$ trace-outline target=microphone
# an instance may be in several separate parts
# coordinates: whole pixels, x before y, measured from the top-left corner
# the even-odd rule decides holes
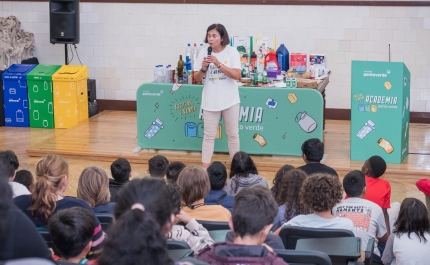
[[[212,47],[209,46],[207,49],[208,54],[206,55],[211,55],[212,51]]]

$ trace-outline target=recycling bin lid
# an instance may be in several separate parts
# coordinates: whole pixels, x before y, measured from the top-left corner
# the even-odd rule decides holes
[[[61,67],[61,65],[46,65],[38,64],[27,76],[27,80],[50,80],[52,79],[52,75],[56,73]]]
[[[34,64],[12,64],[6,71],[5,69],[5,73],[18,75],[21,74],[25,74],[29,72],[34,68],[37,66]]]

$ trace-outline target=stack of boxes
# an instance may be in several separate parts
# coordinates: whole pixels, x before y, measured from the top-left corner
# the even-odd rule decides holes
[[[88,98],[87,89],[88,69],[86,66],[32,65],[12,65],[2,74],[3,86],[4,108],[4,120],[6,126],[44,128],[69,128],[78,124],[78,123],[88,119]]]

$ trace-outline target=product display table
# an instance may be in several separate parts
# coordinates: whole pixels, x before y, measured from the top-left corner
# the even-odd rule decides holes
[[[241,102],[239,117],[239,130],[241,150],[250,154],[285,155],[302,156],[301,146],[304,141],[310,138],[318,138],[322,140],[323,132],[323,118],[324,106],[323,93],[329,79],[320,83],[318,89],[292,88],[244,87],[239,87]],[[201,151],[203,136],[203,112],[200,108],[203,85],[188,85],[157,83],[144,83],[139,88],[136,95],[137,105],[138,145],[142,148],[153,149],[176,150]],[[228,152],[223,120],[219,122],[215,145],[215,152]]]

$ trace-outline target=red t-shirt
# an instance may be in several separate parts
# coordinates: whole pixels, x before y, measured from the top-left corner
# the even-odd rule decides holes
[[[364,197],[364,198],[377,204],[382,208],[390,208],[391,187],[390,183],[386,180],[378,178],[374,178],[366,176],[365,176],[367,191]],[[347,200],[348,196],[346,196]]]
[[[430,196],[430,180],[428,179],[423,178],[423,179],[418,180],[416,183],[417,188],[426,195],[429,196]]]

